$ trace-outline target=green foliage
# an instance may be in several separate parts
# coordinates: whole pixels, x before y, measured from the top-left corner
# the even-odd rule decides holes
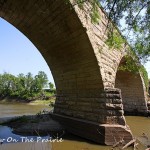
[[[83,4],[87,1],[91,3],[92,7],[91,13],[90,14],[92,23],[97,24],[99,21],[101,17],[100,16],[99,12],[98,11],[98,7],[100,7],[100,4],[98,0],[75,0],[75,2],[82,10],[83,8]],[[70,1],[71,0],[66,0],[64,1],[68,4]]]
[[[35,92],[41,92],[44,87],[45,89],[48,85],[48,80],[47,76],[44,72],[40,71],[38,74],[38,75],[35,76],[35,79],[33,83],[33,87]]]
[[[128,56],[126,56],[125,55],[124,60],[120,66],[119,66],[118,70],[127,71],[135,73],[139,72],[140,66],[135,62],[137,61],[134,61],[132,57]]]
[[[149,83],[148,74],[144,66],[141,66],[140,69],[141,74],[143,78],[145,85],[147,91],[148,89]]]
[[[97,24],[99,21],[101,17],[100,18],[100,14],[98,10],[98,7],[100,3],[97,1],[95,1],[91,3],[92,5],[91,15],[90,13],[92,23],[93,23]]]
[[[15,91],[16,87],[15,86],[16,77],[12,75],[5,72],[3,75],[0,75],[0,82],[1,80],[0,85],[0,92],[2,96],[6,95],[10,95],[14,92],[12,91]]]
[[[50,90],[53,90],[54,88],[53,82],[52,84],[50,81],[49,86]]]
[[[147,91],[148,89],[149,82],[148,75],[148,74],[144,66],[140,64],[136,64],[138,63],[132,59],[134,58],[127,56],[124,58],[124,60],[119,67],[118,70],[131,72],[135,73],[139,73],[140,72],[143,78],[146,89]]]
[[[121,48],[125,42],[126,41],[122,38],[124,37],[121,37],[121,36],[117,31],[115,32],[111,33],[113,32],[108,32],[108,38],[105,42],[110,48],[119,49],[117,50],[121,49]]]
[[[34,76],[30,73],[26,74],[28,75],[20,74],[16,77],[8,73],[0,74],[0,97],[5,97],[7,96],[12,97],[16,97],[22,99],[32,99],[36,97],[38,98],[42,96],[42,100],[44,96],[45,98],[47,93],[48,95],[48,92],[46,92],[45,93],[44,88],[48,87],[48,80],[47,76],[43,71],[39,71],[38,74],[39,75]],[[54,86],[51,82],[51,86],[54,90]],[[50,92],[50,93],[54,95],[54,91]]]
[[[92,22],[97,23],[100,18],[98,10],[99,5],[106,13],[109,21],[106,27],[110,27],[108,26],[113,23],[119,28],[121,32],[126,38],[129,43],[132,47],[133,52],[134,51],[141,61],[147,61],[147,57],[149,57],[150,55],[150,1],[148,0],[75,0],[75,1],[79,6],[83,6],[84,1],[85,2],[89,2],[92,4],[91,17]],[[112,47],[119,49],[122,42],[121,38],[113,34],[113,29],[111,29],[109,35],[109,39],[107,40],[107,44]]]
[[[80,8],[84,8],[83,7],[84,0],[76,0],[77,3]]]
[[[90,15],[91,15],[91,17],[92,23],[96,23],[97,24],[99,22],[100,18],[100,16],[96,9],[93,9]]]

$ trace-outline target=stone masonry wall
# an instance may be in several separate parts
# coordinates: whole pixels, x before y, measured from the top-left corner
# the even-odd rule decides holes
[[[27,36],[39,50],[45,59],[50,68],[54,78],[57,90],[57,95],[55,108],[54,113],[92,121],[102,123],[112,122],[113,123],[117,123],[116,120],[110,119],[110,116],[116,116],[117,110],[113,109],[116,107],[107,110],[106,99],[104,95],[104,88],[102,79],[96,57],[92,46],[88,36],[87,35],[86,30],[83,26],[74,9],[70,9],[70,5],[66,5],[65,1],[59,0],[52,0],[51,3],[46,0],[45,2],[41,1],[31,0],[22,1],[18,0],[6,0],[0,7],[0,16],[6,20]],[[121,106],[117,106],[121,111],[122,107]],[[122,115],[119,111],[119,116]]]
[[[116,50],[109,50],[108,46],[104,43],[107,38],[105,32],[107,21],[108,21],[100,8],[101,20],[98,25],[92,24],[90,17],[89,10],[90,5],[85,2],[84,10],[75,5],[74,6],[66,5],[65,1],[61,0],[52,0],[51,2],[48,0],[43,1],[29,0],[22,1],[18,0],[7,0],[0,4],[0,16],[13,25],[25,35],[38,49],[45,59],[52,72],[55,81],[57,92],[56,105],[55,103],[54,113],[58,114],[105,124],[118,124],[125,125],[125,121],[123,115],[123,109],[121,97],[121,91],[115,88],[115,79],[118,66],[121,59],[125,52]],[[72,6],[76,9],[71,9]]]
[[[98,10],[100,15],[100,19],[98,24],[96,24],[92,23],[90,15],[91,11],[91,7],[90,3],[86,2],[83,4],[83,8],[82,9],[78,7],[79,6],[74,4],[75,3],[73,0],[72,2],[74,5],[74,8],[78,15],[83,25],[86,29],[86,31],[93,47],[94,52],[98,62],[104,86],[105,87],[114,87],[115,85],[115,78],[117,69],[121,60],[122,56],[126,54],[126,49],[119,50],[111,49],[107,46],[105,42],[107,38],[107,30],[106,32],[108,20],[104,12],[99,8]]]
[[[93,98],[83,97],[82,99],[81,97],[74,102],[67,100],[64,102],[63,100],[59,100],[59,97],[58,100],[56,102],[56,106],[57,106],[54,111],[59,114],[65,115],[73,117],[91,121],[97,122],[101,124],[118,124],[125,125],[125,120],[123,116],[123,108],[120,90],[118,89],[112,88],[110,88],[106,89],[97,96],[93,96]],[[67,112],[66,110],[67,108]]]
[[[129,75],[128,74],[128,78],[125,77],[120,75],[121,76],[116,76],[118,69],[118,68],[123,57],[129,54],[128,51],[129,47],[128,45],[124,46],[123,44],[122,49],[119,50],[111,49],[107,46],[105,42],[107,38],[107,25],[108,21],[107,17],[103,11],[99,8],[100,18],[99,23],[97,24],[92,23],[90,15],[91,11],[91,7],[90,3],[86,2],[83,4],[83,8],[79,8],[75,3],[73,0],[72,3],[74,3],[74,7],[83,25],[87,30],[88,31],[86,31],[92,44],[99,66],[100,72],[102,77],[104,88],[110,87],[113,88],[113,87],[120,88],[121,90],[123,101],[125,111],[128,111],[130,108],[130,112],[133,112],[137,107],[140,113],[141,112],[146,113],[147,109],[146,102],[146,96],[144,90],[144,85],[142,80],[143,80],[140,74],[136,75],[138,79],[138,83],[136,85],[132,85],[135,83],[132,83],[133,77]],[[125,80],[129,80],[131,81],[128,83],[128,87],[125,83],[123,86],[123,83],[129,82]],[[118,80],[120,80],[120,84],[118,86]],[[138,88],[138,90],[135,94],[134,90],[136,91]],[[126,75],[126,72],[122,73]]]

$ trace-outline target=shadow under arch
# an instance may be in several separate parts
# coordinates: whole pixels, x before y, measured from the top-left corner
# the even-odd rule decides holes
[[[127,64],[128,59],[129,59],[133,62],[134,61],[132,57],[123,56],[121,60],[117,71],[115,82],[115,87],[121,89],[122,99],[123,103],[124,111],[126,115],[146,115],[147,113],[147,107],[145,91],[145,87],[143,79],[139,70],[137,71],[131,70],[133,69],[132,67],[130,71],[130,69],[125,69],[126,66],[128,68],[128,65],[131,65],[129,64]]]

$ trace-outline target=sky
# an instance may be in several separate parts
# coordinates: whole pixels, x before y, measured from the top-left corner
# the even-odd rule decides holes
[[[23,35],[20,31],[10,24],[1,18],[0,19],[0,74],[4,73],[5,72],[15,75],[19,75],[17,74],[22,73],[26,74],[30,71],[33,75],[37,75],[38,73],[38,71],[43,71],[47,74],[49,81],[50,82],[54,83],[54,81],[50,70],[48,66],[43,57],[38,50],[25,35]],[[150,62],[149,62],[145,64],[145,65],[150,79]]]
[[[37,75],[38,73],[38,71],[44,71],[47,75],[50,82],[54,83],[53,76],[52,78],[51,72],[48,66],[43,57],[38,50],[32,43],[28,38],[12,25],[1,18],[0,19],[0,74],[6,72],[17,76],[20,73],[26,74],[30,71],[33,75]]]

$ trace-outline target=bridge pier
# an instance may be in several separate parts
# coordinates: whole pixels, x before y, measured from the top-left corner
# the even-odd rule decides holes
[[[101,98],[98,99],[94,98],[92,99],[96,99],[98,101],[97,105],[94,105],[98,107],[92,107],[92,101],[88,103],[91,107],[91,115],[93,111],[94,112],[92,116],[87,117],[86,114],[90,113],[89,112],[85,111],[81,111],[81,107],[77,107],[80,109],[76,111],[74,109],[68,105],[67,109],[63,110],[64,111],[59,110],[59,98],[56,102],[54,111],[53,118],[60,122],[67,130],[68,131],[83,138],[91,140],[97,143],[108,145],[112,145],[121,139],[123,139],[126,143],[133,139],[132,134],[130,130],[126,125],[125,119],[123,115],[123,108],[121,96],[121,90],[112,88],[108,88],[101,94]],[[75,113],[79,113],[78,111],[80,111],[80,116],[78,114],[78,118]],[[70,104],[64,100],[64,103],[66,103]],[[76,105],[73,106],[76,108]],[[93,102],[96,103],[94,100]],[[71,112],[69,113],[66,112]]]

